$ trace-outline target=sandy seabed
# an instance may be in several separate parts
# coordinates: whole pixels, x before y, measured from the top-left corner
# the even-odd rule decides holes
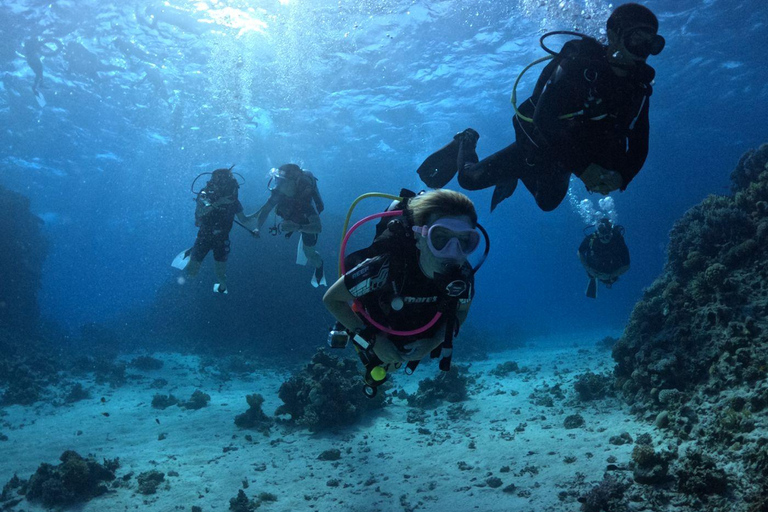
[[[161,370],[142,372],[131,368],[129,383],[115,390],[83,380],[92,397],[65,407],[41,403],[31,407],[9,406],[0,420],[8,440],[0,444],[0,486],[14,475],[27,479],[43,461],[54,464],[65,449],[93,455],[99,461],[119,457],[118,480],[125,485],[75,508],[84,512],[135,510],[158,511],[189,510],[196,505],[204,511],[229,510],[229,501],[242,489],[252,499],[262,492],[275,494],[278,501],[264,502],[258,510],[271,511],[512,511],[519,512],[578,511],[581,505],[574,499],[600,482],[610,462],[627,463],[633,444],[613,445],[608,438],[627,432],[633,437],[646,432],[653,434],[652,426],[637,421],[617,398],[582,403],[576,400],[572,382],[587,370],[597,373],[613,371],[611,352],[597,348],[595,343],[607,333],[532,339],[525,348],[493,354],[485,361],[472,363],[468,372],[478,379],[463,407],[471,412],[460,419],[448,419],[448,403],[427,412],[422,422],[408,423],[408,402],[399,398],[358,425],[338,431],[315,434],[279,424],[267,435],[237,428],[233,418],[247,409],[245,395],[258,392],[265,397],[264,410],[269,415],[281,404],[276,392],[290,373],[272,368],[223,381],[201,368],[199,357],[169,353],[153,354],[165,363]],[[150,405],[155,393],[171,394],[185,401],[197,388],[212,396],[207,408],[187,410],[174,406],[160,411]],[[420,380],[437,374],[436,363],[422,364],[414,375],[396,374],[394,383],[412,394]],[[136,475],[154,469],[167,475],[155,494],[147,496],[137,493]],[[530,394],[559,384],[566,395],[552,406],[536,405]],[[499,378],[488,372],[508,360],[532,370]],[[578,412],[584,419],[584,426],[566,430],[563,419]],[[336,448],[342,453],[338,461],[318,461],[319,453]],[[38,511],[44,507],[24,501],[12,510]],[[150,384],[161,377],[169,382],[162,390],[152,389]],[[132,477],[123,483],[122,477],[132,472]],[[460,364],[460,349],[453,358]]]

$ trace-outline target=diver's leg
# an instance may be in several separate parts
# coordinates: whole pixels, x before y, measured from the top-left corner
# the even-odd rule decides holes
[[[318,268],[322,266],[323,262],[322,258],[314,247],[307,247],[305,244],[303,247],[303,251],[307,259],[309,264],[314,268]]]
[[[490,187],[519,176],[518,168],[522,162],[516,142],[509,146],[493,154],[478,162],[474,146],[471,140],[466,140],[461,146],[458,163],[460,164],[458,181],[461,187],[468,190],[478,190]]]
[[[226,268],[227,264],[226,261],[220,261],[214,260],[214,269],[217,280],[219,284],[219,292],[222,293],[227,289],[226,272]]]
[[[217,240],[213,248],[214,258],[214,271],[219,285],[218,289],[219,293],[223,293],[227,290],[226,271],[226,264],[230,250],[230,241],[228,237]]]
[[[190,279],[194,279],[198,274],[202,264],[202,260],[198,260],[191,258],[187,265],[185,269],[186,276]]]
[[[314,268],[313,278],[312,278],[311,282],[314,287],[326,285],[324,274],[324,270],[323,259],[315,248],[318,240],[318,234],[314,234],[302,233],[302,250],[308,261]]]
[[[524,184],[534,197],[537,204],[543,211],[552,211],[562,202],[569,188],[571,172],[565,169],[559,164],[551,164],[547,165],[542,163],[535,166],[531,171],[521,177]]]
[[[211,248],[209,237],[203,232],[199,231],[194,244],[191,250],[190,256],[190,260],[185,268],[186,277],[193,280],[198,274],[203,260]]]
[[[479,137],[478,133],[474,130],[469,128],[457,134],[456,134],[451,142],[428,157],[420,166],[417,171],[423,182],[430,188],[441,188],[451,181],[461,167],[463,167],[456,164],[469,157],[461,156],[461,148],[462,142],[466,139],[472,139],[472,147],[471,151],[474,155],[474,159],[473,163],[477,161],[477,157],[474,153],[474,148]]]

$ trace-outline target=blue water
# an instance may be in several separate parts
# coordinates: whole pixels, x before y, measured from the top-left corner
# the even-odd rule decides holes
[[[268,169],[290,161],[315,173],[327,206],[319,249],[332,279],[345,210],[356,196],[369,190],[395,193],[402,187],[421,188],[415,170],[422,160],[469,125],[481,133],[477,152],[484,157],[514,141],[509,96],[514,79],[527,63],[543,55],[537,40],[548,29],[579,29],[596,36],[612,7],[601,1],[347,1],[297,0],[253,3],[244,1],[112,3],[90,0],[44,2],[4,0],[0,6],[0,183],[31,198],[33,211],[42,217],[51,243],[40,298],[43,316],[76,333],[86,322],[115,323],[150,334],[163,323],[167,334],[197,326],[246,342],[259,334],[277,335],[286,329],[310,344],[321,344],[330,318],[320,303],[322,291],[309,287],[310,272],[294,264],[295,241],[265,236],[258,241],[234,227],[229,297],[213,297],[211,262],[206,262],[198,283],[180,285],[169,261],[195,239],[190,184],[198,173],[233,164],[247,180],[239,196],[249,214],[265,201]],[[595,302],[583,297],[587,279],[575,255],[585,224],[566,200],[554,213],[542,213],[523,188],[489,215],[490,191],[470,193],[493,240],[492,254],[477,277],[477,295],[466,328],[499,336],[584,329],[621,329],[643,289],[662,271],[669,228],[683,212],[709,194],[727,194],[729,173],[744,151],[766,141],[765,116],[768,109],[767,8],[763,0],[645,1],[658,15],[668,48],[648,62],[658,71],[651,107],[651,150],[645,166],[626,192],[613,194],[632,257],[632,269],[610,290],[601,289]],[[24,40],[32,35],[60,40],[63,50],[43,59],[45,107],[32,96],[33,73],[24,58]],[[521,95],[530,90],[538,73],[534,70],[521,82]],[[573,197],[596,201],[576,182]],[[373,201],[363,211],[382,209],[386,203]]]

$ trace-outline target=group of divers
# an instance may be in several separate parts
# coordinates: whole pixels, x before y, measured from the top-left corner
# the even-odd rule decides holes
[[[471,127],[455,135],[451,142],[427,158],[417,172],[429,191],[416,194],[403,188],[399,196],[374,193],[361,195],[352,205],[345,221],[339,259],[339,278],[327,291],[322,300],[337,322],[328,335],[329,346],[343,349],[350,341],[364,365],[365,394],[373,397],[392,369],[404,366],[410,375],[426,355],[440,359],[439,366],[444,372],[450,369],[453,340],[467,316],[474,293],[474,276],[487,256],[491,244],[486,230],[479,224],[474,204],[464,193],[442,188],[458,173],[458,184],[467,191],[494,187],[490,211],[511,195],[521,180],[544,212],[554,210],[566,196],[572,174],[582,180],[588,191],[604,195],[625,189],[642,167],[648,153],[649,103],[655,71],[645,60],[660,53],[665,45],[655,14],[637,3],[619,5],[607,20],[607,46],[579,32],[556,53],[541,40],[542,46],[550,55],[536,62],[549,61],[538,79],[532,95],[518,106],[513,92],[515,143],[480,161],[475,150],[479,135]],[[200,228],[193,246],[176,257],[174,266],[195,277],[207,252],[213,251],[216,278],[214,292],[227,293],[226,272],[230,231],[236,222],[258,237],[272,210],[282,221],[269,228],[270,234],[299,235],[298,262],[313,266],[312,285],[325,285],[323,260],[315,249],[321,229],[320,215],[324,208],[315,175],[290,162],[271,171],[269,200],[252,215],[245,215],[238,199],[239,182],[232,168],[213,171],[207,184],[197,193],[196,225]],[[623,228],[602,217],[577,250],[589,277],[587,296],[596,297],[597,280],[610,287],[629,267],[629,253],[623,237]],[[360,200],[374,195],[392,200],[386,211],[368,216],[347,229],[354,209]],[[370,246],[346,255],[346,244],[355,229],[368,222],[375,222],[376,234]],[[485,250],[474,265],[468,259],[483,245]]]

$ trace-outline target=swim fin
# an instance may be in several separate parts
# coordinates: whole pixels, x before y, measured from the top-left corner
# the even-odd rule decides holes
[[[215,293],[224,294],[228,294],[228,288],[224,287],[223,289],[220,283],[216,283],[213,287],[213,292]]]
[[[304,252],[303,247],[303,237],[300,233],[300,236],[297,249],[296,264],[303,266],[307,264],[308,260]]]
[[[176,256],[172,262],[173,267],[180,270],[184,270],[190,261],[191,257],[192,248],[190,248],[184,251],[183,251]]]
[[[322,263],[320,267],[315,268],[311,281],[311,285],[316,288],[320,286],[327,286],[327,284],[324,273],[324,266]]]
[[[496,207],[505,199],[511,196],[514,192],[518,184],[518,178],[513,178],[511,179],[497,184],[493,192],[490,211],[493,212]]]
[[[421,165],[417,171],[422,181],[430,188],[441,188],[451,181],[458,171],[458,158],[461,147],[461,143],[469,137],[474,145],[479,138],[479,134],[471,128],[465,130],[456,134],[451,142],[428,157]]]
[[[597,295],[597,281],[595,278],[591,277],[588,283],[588,285],[585,293],[588,298],[596,299]]]
[[[42,93],[38,90],[33,90],[36,101],[41,108],[45,107],[47,103]]]

